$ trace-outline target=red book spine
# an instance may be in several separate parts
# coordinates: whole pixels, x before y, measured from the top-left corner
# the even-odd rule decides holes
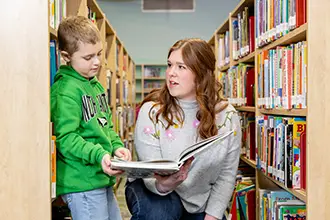
[[[249,19],[249,39],[250,39],[249,43],[250,53],[254,51],[255,49],[255,18],[254,16],[250,16]]]
[[[301,146],[300,153],[301,153],[300,158],[301,156],[300,161],[301,159],[300,164],[301,180],[301,187],[302,189],[306,189],[306,133],[305,130],[302,134],[301,132],[300,139]]]
[[[254,94],[255,76],[255,70],[254,68],[250,68],[246,73],[246,99],[247,97],[246,104],[248,106],[254,106]]]

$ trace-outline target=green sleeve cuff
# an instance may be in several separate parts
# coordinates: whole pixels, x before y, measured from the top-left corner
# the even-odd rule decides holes
[[[97,159],[97,160],[101,165],[102,160],[104,156],[104,155],[108,154],[112,155],[108,152],[109,151],[103,150],[102,151],[99,155]]]

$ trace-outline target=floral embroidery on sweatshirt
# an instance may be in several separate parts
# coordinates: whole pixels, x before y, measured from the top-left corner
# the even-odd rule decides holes
[[[196,118],[193,122],[193,127],[196,128],[197,128],[200,123],[201,122],[197,119]]]
[[[218,128],[219,131],[222,127],[226,127],[226,125],[227,121],[232,122],[232,115],[237,112],[234,110],[230,110],[232,111],[228,111],[224,114],[226,114],[226,116],[222,124],[220,124],[217,126]]]
[[[170,140],[171,140],[171,141],[175,139],[175,136],[173,130],[169,129],[168,128],[165,132],[165,136]]]

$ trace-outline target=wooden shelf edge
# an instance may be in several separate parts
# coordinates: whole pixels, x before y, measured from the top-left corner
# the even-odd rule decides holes
[[[109,35],[114,35],[115,33],[115,32],[112,26],[108,20],[109,19],[105,18],[106,28],[106,34]]]
[[[216,34],[218,35],[223,33],[227,31],[228,29],[229,31],[229,16],[218,28],[215,32],[215,34]]]
[[[57,32],[54,28],[50,27],[49,28],[49,32],[51,36],[57,38]]]
[[[306,203],[307,199],[306,192],[303,190],[297,190],[289,188],[287,188],[284,184],[279,182],[280,181],[275,180],[272,178],[268,176],[263,172],[258,169],[258,172],[262,173],[265,178],[266,176],[266,178],[274,183],[281,188],[289,192],[298,198]]]
[[[254,0],[241,0],[239,3],[231,13],[232,18],[233,17],[237,16],[238,12],[242,11],[243,9],[244,11],[244,7],[247,6],[254,6]]]
[[[222,72],[223,72],[227,71],[230,67],[230,65],[228,64],[224,66],[223,66],[219,68],[219,66],[217,69]]]
[[[142,79],[147,80],[164,80],[167,78],[163,77],[145,77]]]
[[[280,38],[262,47],[255,49],[259,52],[257,53],[271,49],[272,49],[280,45],[283,45],[295,42],[296,41],[292,39],[294,39],[300,36],[299,40],[298,38],[297,41],[302,40],[300,38],[306,38],[304,39],[306,40],[307,35],[307,31],[308,27],[307,22],[299,27],[291,31],[287,34]]]
[[[105,16],[100,7],[96,1],[97,0],[87,0],[87,6],[91,8],[96,14],[96,19],[104,19],[105,17]]]
[[[240,111],[249,112],[255,112],[256,110],[257,109],[253,106],[234,106],[236,110]]]
[[[260,113],[265,114],[275,115],[292,116],[297,116],[306,117],[307,115],[307,109],[289,109],[291,110],[283,109],[259,109]]]
[[[247,158],[243,155],[242,156],[241,154],[240,159],[246,163],[250,166],[254,168],[255,170],[256,168],[256,161],[251,160]]]
[[[208,40],[208,44],[213,45],[215,44],[215,34],[212,34],[211,38]]]
[[[233,61],[232,67],[233,66],[235,66],[241,63],[251,62],[251,63],[255,61],[255,51],[253,51],[253,52],[242,58],[236,61]]]

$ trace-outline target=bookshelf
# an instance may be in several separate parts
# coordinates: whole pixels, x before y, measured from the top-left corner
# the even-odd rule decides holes
[[[68,16],[79,15],[87,17],[93,21],[99,29],[103,46],[103,52],[101,56],[101,68],[97,77],[100,82],[106,91],[108,104],[112,112],[112,118],[114,126],[114,129],[121,138],[127,148],[133,153],[133,133],[135,113],[135,105],[134,101],[135,91],[135,80],[133,80],[135,76],[135,63],[125,47],[123,43],[95,0],[76,0],[70,1],[61,0],[63,7],[60,9],[61,13],[57,12],[56,9],[57,0],[53,1],[49,2],[54,2],[55,10],[50,5],[50,15],[53,13],[55,25],[50,23],[48,31],[49,33],[49,38],[56,41],[57,37],[57,31],[56,31],[58,24],[65,16],[61,17],[56,17],[60,14]],[[118,178],[117,184],[114,187],[115,192],[121,182],[121,178]],[[58,67],[59,63],[54,64]],[[52,20],[52,15],[49,19]]]
[[[14,1],[2,2],[2,9],[7,12],[0,15],[1,20],[5,21],[2,26],[1,36],[0,69],[1,74],[0,91],[3,103],[0,116],[1,125],[0,130],[0,144],[1,148],[0,163],[0,183],[1,191],[0,202],[1,206],[0,219],[18,219],[22,220],[43,219],[50,219],[51,213],[50,204],[51,200],[50,173],[50,161],[49,84],[49,29],[48,2],[35,0],[27,1],[18,0]]]
[[[212,47],[217,59],[217,72],[225,72],[236,65],[243,64],[250,64],[258,66],[258,55],[269,50],[303,41],[307,41],[307,66],[306,73],[308,77],[306,81],[307,87],[307,108],[280,109],[274,108],[258,107],[258,70],[255,68],[255,83],[254,94],[255,106],[246,106],[242,105],[234,107],[240,112],[252,112],[257,116],[265,115],[267,116],[300,117],[305,118],[307,123],[306,130],[307,134],[306,147],[306,190],[302,189],[294,189],[286,187],[283,183],[266,174],[258,169],[256,161],[248,159],[244,154],[240,159],[250,166],[255,169],[256,179],[256,191],[260,188],[269,189],[279,188],[287,191],[306,203],[307,213],[307,219],[327,219],[327,209],[330,203],[328,186],[330,182],[330,175],[327,174],[327,170],[330,164],[327,152],[328,135],[327,128],[330,123],[330,116],[328,113],[330,106],[328,96],[324,94],[330,94],[330,77],[327,73],[330,69],[330,65],[328,65],[329,55],[324,52],[330,49],[330,44],[326,43],[330,36],[330,29],[324,26],[324,22],[330,22],[330,17],[324,18],[323,15],[328,13],[330,2],[323,0],[312,1],[306,0],[306,22],[283,36],[256,49],[237,60],[233,60],[233,32],[232,23],[234,18],[247,6],[255,12],[254,8],[258,1],[256,0],[242,0],[233,11],[229,13],[228,18],[218,27],[210,38],[209,43]],[[219,43],[220,35],[229,32],[229,64],[221,60],[226,56],[220,57],[221,53],[219,47]],[[256,212],[258,217],[259,209],[259,196],[257,193],[256,200]],[[257,139],[257,134],[256,137],[251,137]]]
[[[167,66],[166,64],[140,64],[136,65],[136,75],[135,79],[136,85],[136,98],[135,100],[136,104],[140,103],[149,92],[156,88],[160,88],[165,82],[165,74]]]

